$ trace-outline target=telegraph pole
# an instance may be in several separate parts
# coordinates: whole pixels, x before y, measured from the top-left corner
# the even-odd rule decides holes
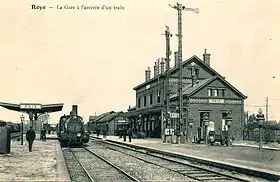
[[[266,121],[268,121],[268,97],[266,97]]]
[[[191,8],[187,8],[181,4],[180,5],[177,1],[177,6],[168,4],[170,6],[178,11],[178,35],[177,33],[178,39],[178,54],[179,72],[179,91],[178,89],[179,95],[179,122],[177,125],[177,132],[176,143],[180,143],[180,139],[179,138],[181,134],[181,124],[183,124],[183,101],[182,86],[183,88],[182,81],[182,10],[191,11],[197,13],[199,13],[199,11],[196,7],[195,9]]]
[[[171,126],[170,120],[168,116],[170,109],[170,94],[169,79],[170,61],[170,57],[171,53],[170,48],[170,37],[172,37],[172,35],[169,30],[169,28],[170,27],[166,26],[165,34],[164,34],[166,38],[166,63],[165,80],[165,98],[166,104],[165,119],[165,125],[164,129],[166,129],[168,125],[169,127],[169,136],[170,134],[170,124]],[[164,142],[166,142],[166,134],[164,137]]]

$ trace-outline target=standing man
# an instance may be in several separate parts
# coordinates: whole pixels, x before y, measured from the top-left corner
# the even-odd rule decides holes
[[[30,126],[30,128],[26,133],[26,140],[28,141],[29,147],[29,152],[33,151],[32,150],[33,141],[35,140],[36,134],[34,130],[33,131],[32,126]]]
[[[129,142],[131,142],[132,135],[132,131],[130,127],[128,131]]]
[[[123,134],[123,138],[124,140],[122,141],[126,141],[126,139],[127,131],[125,127],[123,128],[123,132],[122,136]]]
[[[43,128],[43,134],[42,132],[43,136],[42,140],[45,141],[46,141],[46,134],[47,132],[45,128]]]

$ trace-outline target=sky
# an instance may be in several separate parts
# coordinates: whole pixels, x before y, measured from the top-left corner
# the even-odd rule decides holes
[[[129,105],[134,106],[136,101],[133,87],[143,82],[145,78],[145,71],[148,66],[153,68],[155,60],[165,56],[165,39],[163,35],[166,25],[170,26],[171,33],[177,34],[177,12],[167,4],[176,4],[176,0],[117,0],[113,1],[105,0],[53,1],[34,0],[17,2],[6,0],[2,0],[0,10],[1,33],[0,38],[1,90],[0,101],[9,103],[34,102],[45,104],[64,103],[63,111],[51,114],[51,122],[56,124],[61,115],[70,112],[72,104],[79,104],[78,113],[87,120],[90,115],[100,114],[111,110],[118,111],[126,111]],[[245,102],[245,108],[249,113],[256,112],[260,105],[264,110],[265,102],[265,97],[269,97],[269,120],[280,120],[280,113],[277,109],[280,105],[280,54],[279,50],[280,42],[279,10],[280,0],[269,0],[265,1],[257,0],[180,0],[185,6],[199,9],[199,14],[183,11],[183,58],[186,59],[194,55],[202,58],[205,47],[211,55],[211,67],[221,74],[228,81],[248,97]],[[57,5],[62,6],[66,5],[71,6],[83,5],[90,6],[123,6],[124,10],[84,10],[56,9]],[[0,108],[0,119],[11,121],[20,121],[20,113]],[[177,50],[177,36],[172,36],[171,41],[171,49],[173,53]],[[47,9],[43,10],[31,9],[32,4],[41,6],[46,5]],[[174,55],[171,54],[171,65],[174,65]]]

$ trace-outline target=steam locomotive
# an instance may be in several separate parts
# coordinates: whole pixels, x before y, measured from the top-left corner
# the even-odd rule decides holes
[[[84,127],[83,117],[78,116],[77,111],[77,105],[73,105],[72,108],[72,112],[71,110],[70,115],[64,115],[60,117],[60,120],[57,126],[58,132],[57,131],[58,138],[60,142],[61,147],[74,146],[78,146],[82,147],[84,143],[88,143],[89,141],[89,134]]]

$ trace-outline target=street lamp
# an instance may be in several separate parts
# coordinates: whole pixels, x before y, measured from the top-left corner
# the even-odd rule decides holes
[[[193,119],[189,119],[188,126],[189,124],[190,130],[190,141],[192,144],[192,127],[194,123],[193,124]]]
[[[265,117],[264,119],[264,114],[262,114],[262,110],[260,108],[256,117],[257,123],[258,121],[259,131],[259,149],[261,152],[262,148],[262,134],[261,129],[264,123]]]
[[[207,142],[208,138],[208,130],[207,132],[209,123],[209,117],[207,113],[206,112],[203,116],[204,123],[206,132],[206,135],[205,142],[207,146],[208,142],[208,140]]]
[[[21,120],[21,145],[23,145],[23,126],[24,118],[25,118],[22,114],[20,118]]]
[[[232,120],[232,115],[230,111],[228,111],[226,117],[227,132],[227,142],[226,140],[227,147],[229,144],[230,137],[229,134],[229,130]]]

